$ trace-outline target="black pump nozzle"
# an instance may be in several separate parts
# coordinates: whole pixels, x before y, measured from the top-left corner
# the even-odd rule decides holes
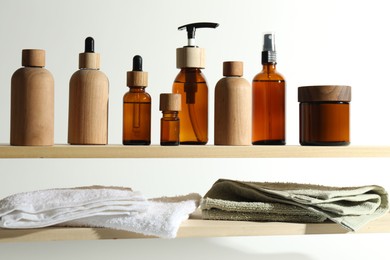
[[[178,30],[182,30],[185,29],[187,30],[188,46],[195,46],[195,33],[197,28],[216,28],[220,25],[218,23],[206,22],[201,22],[197,23],[193,23],[185,25],[178,27]]]
[[[133,57],[133,71],[142,71],[142,57],[139,55],[137,55]]]
[[[94,53],[94,39],[91,37],[87,37],[85,40],[85,52],[88,53]]]

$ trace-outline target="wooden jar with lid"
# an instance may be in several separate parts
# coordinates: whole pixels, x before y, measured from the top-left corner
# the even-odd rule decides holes
[[[214,140],[215,145],[251,145],[252,131],[252,89],[250,84],[246,79],[242,78],[243,74],[243,62],[235,61],[223,62],[223,74],[225,77],[219,80],[216,86],[215,91]]]
[[[322,86],[314,86],[298,87],[298,100],[300,103],[300,124],[300,145],[316,145],[323,146],[327,145],[331,146],[344,145],[350,145],[350,107],[349,103],[351,100],[351,86],[331,85],[326,85]]]
[[[54,144],[54,80],[52,74],[45,68],[45,50],[33,49],[26,49],[22,51],[22,64],[23,68],[18,69],[12,76],[11,81],[11,120],[10,145],[27,146],[46,146]]]

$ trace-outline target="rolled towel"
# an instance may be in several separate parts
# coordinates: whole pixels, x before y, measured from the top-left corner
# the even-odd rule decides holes
[[[384,188],[376,185],[353,187],[333,187],[307,184],[289,183],[280,183],[248,182],[220,179],[211,188],[205,195],[201,202],[202,216],[205,219],[223,219],[269,221],[302,222],[320,222],[329,219],[341,225],[349,230],[355,231],[370,221],[386,214],[389,210],[388,195]]]
[[[79,219],[61,224],[67,226],[102,227],[139,233],[148,236],[155,236],[163,238],[172,238],[176,237],[179,228],[182,221],[188,219],[190,214],[194,212],[199,205],[201,197],[200,194],[192,193],[184,196],[156,198],[149,200],[149,205],[146,211],[129,216],[96,216]]]
[[[119,215],[131,215],[136,213],[145,212],[149,206],[149,202],[144,198],[140,192],[133,191],[129,188],[96,186],[73,188],[53,189],[34,191],[15,194],[5,198],[0,201],[0,227],[7,228],[37,228],[49,226],[68,221],[84,217],[102,215],[106,216]]]

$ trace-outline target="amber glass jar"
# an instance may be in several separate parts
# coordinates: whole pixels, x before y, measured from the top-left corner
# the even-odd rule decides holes
[[[349,103],[351,100],[351,86],[325,85],[327,86],[316,86],[298,87],[298,100],[300,103],[300,144],[303,145],[335,146],[342,145],[350,145],[350,107]]]

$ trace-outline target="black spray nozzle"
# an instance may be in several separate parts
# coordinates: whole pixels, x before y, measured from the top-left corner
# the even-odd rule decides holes
[[[94,51],[94,39],[91,37],[87,37],[85,40],[85,52],[88,53],[93,53]]]
[[[197,28],[216,28],[220,25],[218,23],[206,22],[199,22],[197,23],[193,23],[185,25],[178,27],[178,30],[182,30],[186,29],[187,31],[188,45],[191,46],[195,46],[194,40],[195,38],[195,33]]]
[[[139,55],[137,55],[133,57],[133,71],[142,71],[142,57]]]
[[[276,63],[276,55],[275,38],[275,34],[273,33],[267,33],[265,34],[264,35],[263,49],[262,54],[262,64],[272,63]]]

